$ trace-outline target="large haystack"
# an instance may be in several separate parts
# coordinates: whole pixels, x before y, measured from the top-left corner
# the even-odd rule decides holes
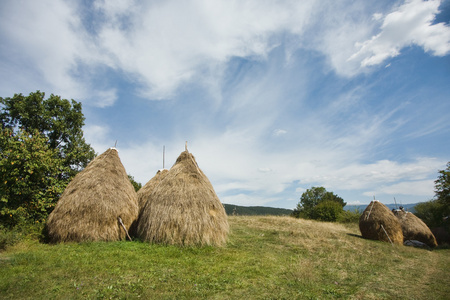
[[[404,240],[416,240],[426,244],[430,247],[436,247],[437,243],[435,238],[433,234],[426,224],[419,218],[410,212],[406,212],[402,210],[393,210],[394,214],[399,220],[401,224]]]
[[[153,191],[140,216],[138,226],[138,234],[143,240],[153,243],[157,243],[181,245],[223,245],[226,240],[229,228],[225,210],[208,179],[198,166],[193,155],[184,150],[180,155],[175,163],[166,176]]]
[[[361,233],[364,238],[389,242],[402,245],[403,243],[403,235],[401,226],[399,221],[389,209],[388,207],[376,200],[373,200],[367,207],[362,214],[359,220],[359,226]]]
[[[120,216],[127,231],[138,216],[137,195],[118,156],[118,152],[115,148],[111,148],[91,161],[85,169],[76,175],[68,185],[48,219],[47,226],[50,242],[83,241],[113,241],[125,239],[127,235],[118,220]]]
[[[158,170],[155,176],[151,179],[137,192],[139,209],[141,211],[147,202],[147,201],[150,197],[154,189],[159,185],[169,172],[169,170],[165,169],[161,169],[163,170]]]

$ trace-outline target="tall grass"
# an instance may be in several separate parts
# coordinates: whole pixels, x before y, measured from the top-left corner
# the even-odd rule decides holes
[[[360,236],[357,224],[326,223],[287,217],[233,217],[229,218],[231,230],[226,247],[184,247],[153,245],[140,242],[122,242],[72,243],[53,245],[41,244],[36,241],[25,240],[0,253],[0,298],[9,299],[125,299],[284,299],[446,299],[450,291],[448,284],[450,265],[450,249],[430,251],[374,241],[364,240]]]

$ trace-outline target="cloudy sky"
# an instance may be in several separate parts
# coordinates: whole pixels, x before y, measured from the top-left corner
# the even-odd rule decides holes
[[[223,203],[294,208],[305,190],[313,186],[323,186],[351,203],[369,203],[373,196],[385,203],[393,203],[393,198],[405,204],[426,201],[433,197],[434,180],[450,159],[450,0],[311,1],[229,0],[138,1],[128,0],[69,1],[57,0],[1,0],[0,8],[0,97],[11,97],[16,93],[26,94],[39,90],[82,102],[86,120],[84,130],[86,139],[99,154],[116,143],[120,157],[128,173],[144,184],[163,166],[162,149],[166,148],[165,165],[168,169],[184,149],[185,141],[202,169],[209,178]]]

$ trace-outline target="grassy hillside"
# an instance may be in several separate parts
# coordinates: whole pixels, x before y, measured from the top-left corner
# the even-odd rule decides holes
[[[231,228],[228,244],[222,248],[187,248],[147,244],[139,242],[89,243],[73,243],[54,245],[40,244],[35,241],[20,243],[0,253],[0,298],[9,299],[164,299],[333,299],[448,299],[450,288],[448,284],[450,265],[450,249],[439,249],[431,251],[361,239],[357,225],[346,225],[272,216],[230,216],[229,221]]]
[[[291,214],[293,210],[281,208],[266,207],[260,206],[248,206],[250,207],[228,204],[223,204],[225,208],[227,215],[239,215],[241,216],[248,215],[246,216],[265,215],[280,216],[287,215],[287,216]]]

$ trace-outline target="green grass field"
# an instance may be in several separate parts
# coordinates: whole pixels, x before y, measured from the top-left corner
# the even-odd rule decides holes
[[[0,298],[7,299],[235,299],[447,299],[450,292],[450,249],[438,249],[431,251],[361,239],[357,224],[346,225],[333,223],[326,223],[283,217],[259,216],[230,216],[229,221],[231,230],[228,244],[222,248],[205,247],[199,248],[152,245],[140,242],[86,243],[72,243],[53,245],[41,244],[34,240],[21,242],[0,253]]]

